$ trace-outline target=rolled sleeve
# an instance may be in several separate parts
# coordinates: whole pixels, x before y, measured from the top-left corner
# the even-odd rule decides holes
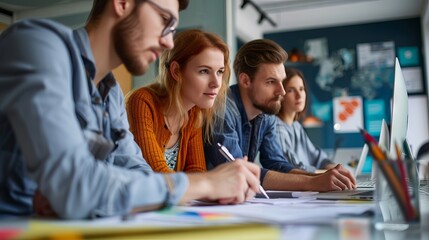
[[[134,140],[134,135],[130,132],[130,128],[126,110],[125,108],[124,99],[122,91],[118,85],[117,85],[111,89],[109,93],[110,103],[110,110],[115,119],[111,121],[112,128],[120,129],[124,131],[125,135],[121,140],[119,140],[117,149],[113,152],[115,165],[130,169],[136,169],[145,172],[153,172],[153,170],[150,166],[142,156],[142,151]]]
[[[287,173],[293,169],[294,169],[293,165],[287,161],[283,155],[282,149],[279,138],[278,139],[275,118],[275,116],[266,116],[264,119],[265,122],[263,123],[266,128],[265,129],[264,135],[260,149],[260,159],[261,165],[265,168],[276,171]]]
[[[134,184],[132,191],[136,194],[132,194],[130,205],[136,207],[155,205],[160,203],[165,207],[177,205],[183,197],[185,192],[188,187],[189,183],[186,174],[181,172],[182,173],[162,174],[157,173],[153,175],[149,181],[140,180]],[[146,191],[141,191],[142,187],[147,188],[148,183],[150,183],[150,190],[147,192],[158,192],[153,196],[162,196],[159,200],[153,197],[148,195]],[[170,183],[169,183],[167,179],[170,179]]]
[[[111,192],[117,192],[121,194],[112,194],[108,195],[102,200],[105,202],[99,205],[102,206],[93,210],[90,217],[99,217],[123,214],[130,212],[132,208],[141,208],[154,206],[165,207],[177,205],[183,197],[189,184],[186,174],[182,173],[167,174],[168,176],[158,173],[154,173],[147,175],[137,171],[131,171],[130,173],[114,180],[120,183],[114,183],[110,184]],[[167,176],[170,179],[170,183],[167,182]],[[119,196],[116,200],[114,196]]]

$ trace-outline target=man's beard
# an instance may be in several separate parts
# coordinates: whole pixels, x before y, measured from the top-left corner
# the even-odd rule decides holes
[[[252,97],[252,103],[254,107],[262,111],[262,112],[266,114],[273,115],[277,114],[280,110],[281,106],[282,97],[276,97],[269,100],[267,104],[260,103],[258,102]]]
[[[139,51],[138,44],[142,42],[142,37],[140,24],[137,12],[136,10],[116,25],[112,32],[113,36],[114,45],[116,52],[123,63],[129,72],[133,75],[141,75],[145,73],[148,68],[148,64],[143,63],[138,55]]]

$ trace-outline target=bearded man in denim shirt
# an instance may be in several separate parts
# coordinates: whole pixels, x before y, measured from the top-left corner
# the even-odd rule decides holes
[[[237,77],[238,84],[231,86],[224,116],[218,116],[218,122],[217,131],[214,135],[211,143],[205,143],[205,151],[207,167],[209,169],[227,161],[219,152],[217,142],[227,148],[235,158],[242,158],[247,155],[249,161],[254,162],[259,151],[259,158],[262,166],[261,175],[261,182],[264,189],[271,190],[283,190],[316,191],[323,192],[325,191],[355,189],[355,179],[349,172],[344,170],[340,165],[322,174],[312,174],[299,169],[295,169],[283,156],[276,128],[275,114],[280,110],[281,101],[285,93],[282,82],[287,76],[283,65],[287,58],[287,52],[272,40],[261,39],[251,41],[243,45],[237,53],[234,63],[234,70]]]

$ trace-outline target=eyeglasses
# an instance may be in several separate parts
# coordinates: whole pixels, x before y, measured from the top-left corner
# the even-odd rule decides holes
[[[167,35],[171,33],[174,35],[176,32],[175,25],[177,22],[177,18],[168,10],[160,6],[151,0],[142,1],[149,3],[153,8],[159,12],[160,12],[162,18],[163,18],[165,26],[161,33],[161,37],[167,36]],[[165,16],[168,15],[168,17]]]

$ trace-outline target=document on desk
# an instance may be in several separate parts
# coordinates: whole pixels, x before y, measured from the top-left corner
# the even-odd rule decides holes
[[[373,205],[365,204],[354,204],[346,205],[342,204],[338,206],[334,204],[329,205],[329,204],[320,205],[312,203],[308,204],[305,202],[302,203],[298,203],[287,205],[275,205],[250,203],[246,204],[229,206],[203,206],[187,207],[188,210],[209,212],[216,213],[226,213],[240,216],[249,220],[268,223],[283,224],[291,223],[300,224],[333,224],[340,215],[358,215],[373,209]]]
[[[249,223],[248,219],[242,217],[227,213],[217,213],[201,211],[189,211],[185,209],[181,209],[174,207],[175,208],[170,208],[153,212],[149,212],[144,214],[140,214],[136,216],[133,220],[135,222],[155,222],[159,225],[164,224],[167,226],[194,226],[199,225],[203,226],[208,225],[215,225],[236,224]]]
[[[196,212],[186,208],[177,208],[173,208],[159,211],[137,214],[124,220],[120,217],[102,218],[101,219],[69,221],[61,220],[29,220],[28,226],[18,235],[18,239],[49,239],[53,238],[60,239],[70,238],[83,239],[89,239],[93,238],[100,239],[123,239],[127,238],[144,239],[202,239],[208,237],[212,239],[279,239],[280,235],[280,229],[276,226],[260,223],[255,223],[247,219],[227,213],[211,213],[203,211]]]

